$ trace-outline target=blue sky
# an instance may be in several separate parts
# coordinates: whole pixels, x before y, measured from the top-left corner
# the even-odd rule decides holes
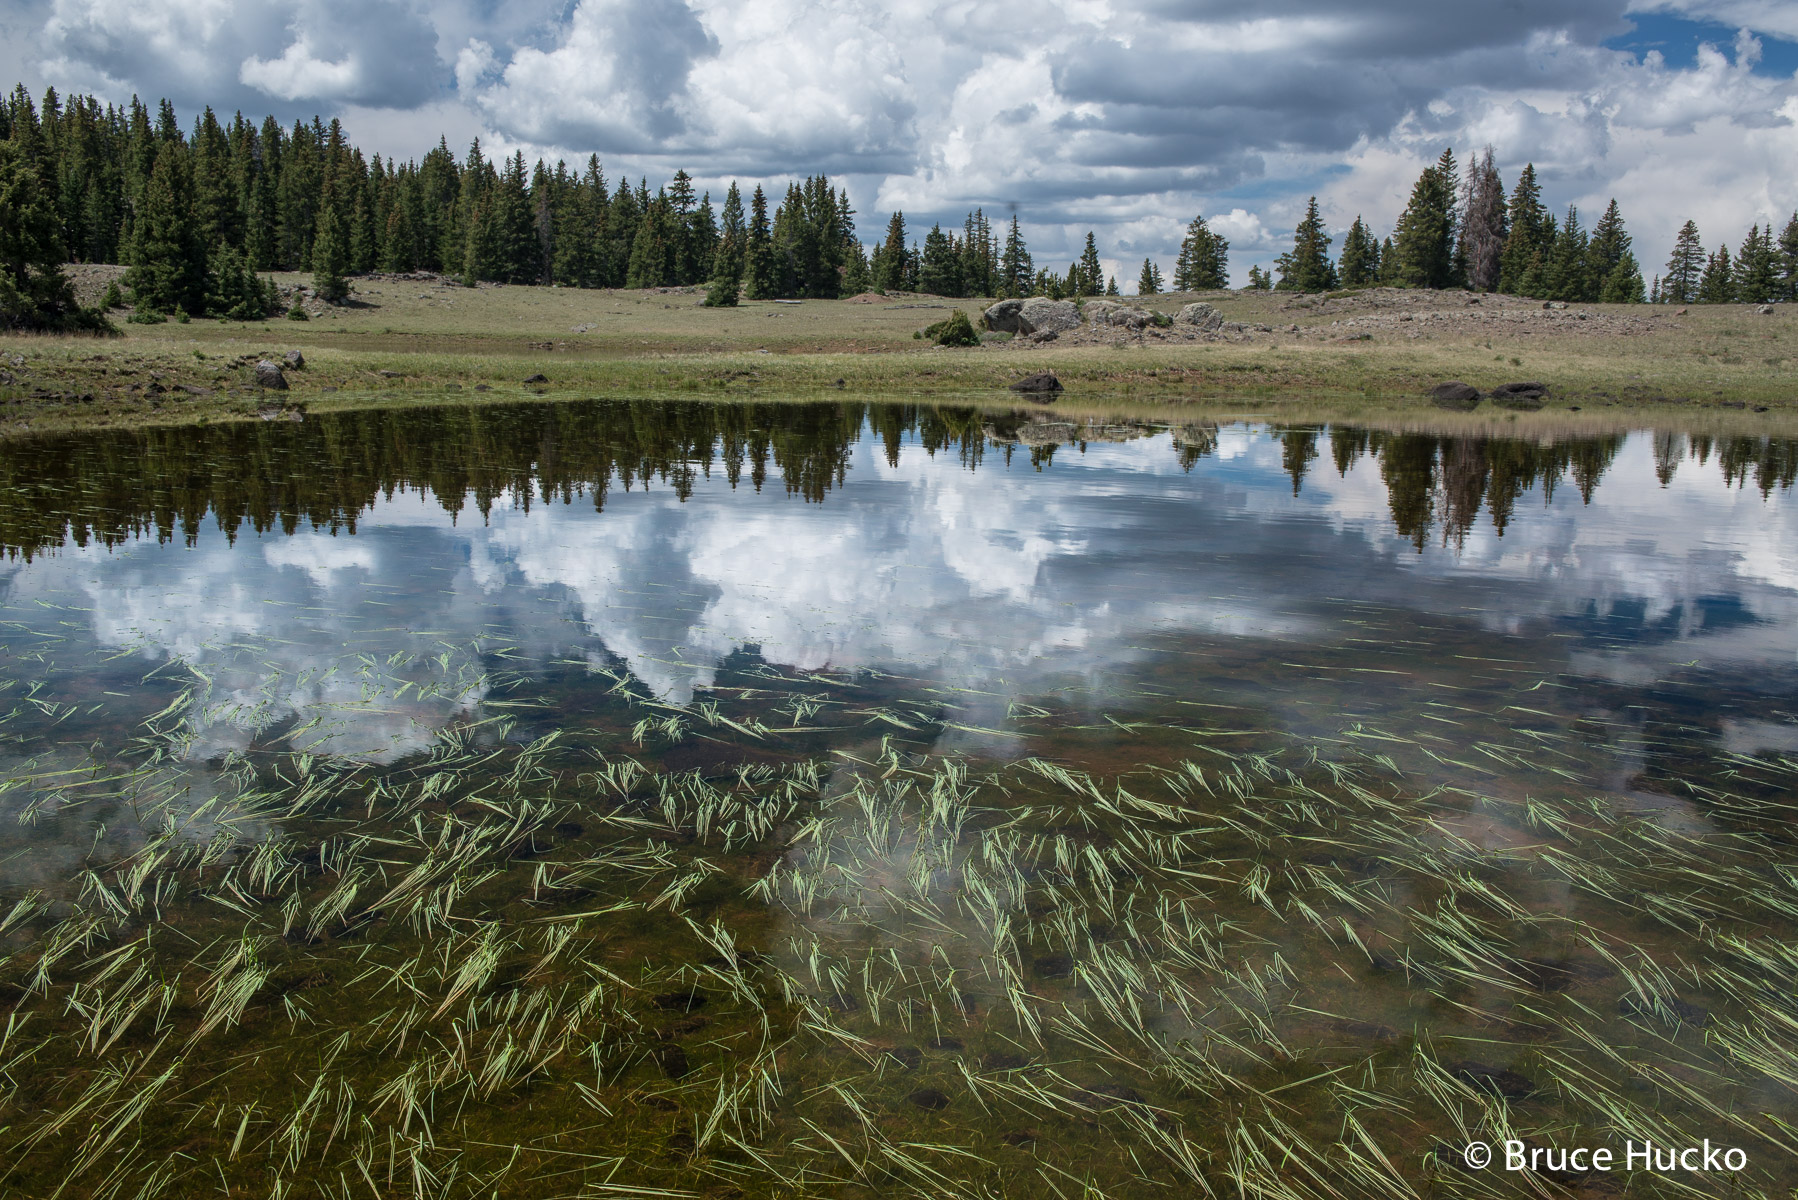
[[[1551,204],[1598,211],[1615,196],[1635,236],[1646,275],[1656,273],[1681,222],[1695,218],[1708,244],[1738,244],[1750,223],[1784,222],[1798,206],[1798,6],[1786,0],[1512,0],[1502,5],[1442,5],[1433,0],[1268,0],[1251,8],[1210,0],[1039,0],[1024,22],[1010,8],[956,0],[455,0],[0,0],[0,78],[124,100],[132,94],[279,117],[338,115],[367,149],[414,157],[445,135],[459,150],[478,134],[491,149],[579,160],[598,152],[611,175],[665,179],[681,166],[716,193],[732,178],[772,182],[822,171],[848,187],[869,239],[899,207],[919,230],[979,207],[1004,216],[1015,205],[1039,260],[1068,262],[1093,229],[1108,268],[1127,284],[1146,255],[1170,267],[1185,225],[1200,212],[1231,240],[1235,276],[1281,252],[1311,193],[1338,234],[1358,214],[1389,231],[1418,172],[1449,146],[1464,160],[1490,143],[1507,183],[1534,161]]]

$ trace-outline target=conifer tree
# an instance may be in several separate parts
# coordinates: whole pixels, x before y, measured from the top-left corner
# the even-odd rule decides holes
[[[1380,245],[1358,213],[1344,240],[1337,271],[1340,285],[1344,287],[1364,287],[1377,283],[1379,276]]]
[[[1769,303],[1778,297],[1781,285],[1777,254],[1770,225],[1763,231],[1757,223],[1746,237],[1738,253],[1734,267],[1734,297],[1737,302],[1755,304]]]
[[[1097,296],[1104,290],[1104,273],[1097,249],[1093,232],[1087,231],[1081,257],[1077,265],[1078,272],[1076,294],[1080,296]]]
[[[778,294],[775,290],[773,251],[766,196],[759,184],[752,195],[751,213],[746,232],[744,267],[744,294],[752,300],[773,298]]]
[[[1694,221],[1688,219],[1678,233],[1674,247],[1666,268],[1666,275],[1661,288],[1661,296],[1665,302],[1683,305],[1697,300],[1700,282],[1706,266],[1706,257],[1700,241],[1699,231]]]
[[[1493,148],[1488,144],[1474,164],[1468,179],[1460,222],[1460,254],[1466,272],[1468,285],[1476,291],[1489,292],[1498,288],[1502,270],[1502,254],[1506,240],[1506,201],[1501,180],[1495,164]]]
[[[1394,271],[1401,286],[1438,289],[1456,286],[1456,233],[1455,210],[1458,175],[1452,150],[1445,150],[1438,162],[1423,171],[1413,188],[1409,202],[1396,227],[1393,240],[1396,259]]]
[[[77,328],[110,328],[101,314],[81,311],[62,267],[64,257],[54,203],[42,182],[40,165],[31,162],[17,141],[0,139],[0,330],[69,330]]]
[[[1264,270],[1257,264],[1250,267],[1248,274],[1248,289],[1256,291],[1267,291],[1272,289],[1273,282],[1271,273]]]
[[[1202,213],[1190,223],[1183,239],[1174,277],[1174,290],[1188,292],[1228,287],[1228,241],[1210,230]]]
[[[1721,245],[1708,260],[1698,288],[1697,302],[1707,304],[1724,304],[1735,302],[1734,273],[1727,245]]]
[[[999,263],[999,294],[1008,297],[1021,297],[1032,294],[1035,273],[1031,257],[1022,234],[1018,217],[1013,214]]]
[[[728,190],[722,213],[722,224],[718,245],[712,259],[712,273],[705,302],[709,306],[737,306],[743,277],[746,248],[747,228],[741,197],[737,184],[733,181]]]
[[[885,291],[902,290],[905,271],[906,243],[906,226],[903,211],[895,211],[889,220],[884,241],[877,249],[871,261],[871,268],[876,288]]]
[[[320,297],[330,303],[340,303],[348,297],[349,287],[345,275],[348,268],[348,240],[335,194],[335,185],[327,181],[324,194],[320,198],[317,220],[318,224],[312,244],[313,287]]]
[[[1142,296],[1150,296],[1159,294],[1162,289],[1162,275],[1157,265],[1149,258],[1144,258],[1137,286],[1137,295]]]
[[[1795,212],[1782,231],[1778,243],[1778,269],[1780,284],[1779,297],[1787,302],[1798,302],[1798,212]]]
[[[1616,201],[1612,199],[1593,231],[1587,245],[1585,295],[1581,298],[1609,303],[1641,303],[1645,297],[1640,268],[1631,250],[1632,239],[1627,232]]]
[[[940,296],[958,296],[962,294],[959,276],[959,261],[950,238],[942,232],[940,225],[934,225],[924,239],[919,274],[919,291]]]
[[[1106,297],[1119,297],[1121,294],[1116,281],[1115,275],[1111,275],[1108,280],[1105,292]]]
[[[139,312],[168,314],[179,311],[194,315],[204,311],[207,267],[205,248],[193,218],[192,190],[184,152],[178,144],[166,141],[159,149],[135,216],[131,264],[125,280]]]
[[[1541,201],[1540,186],[1532,163],[1525,167],[1512,191],[1506,216],[1506,239],[1500,257],[1499,291],[1515,295],[1536,295],[1538,290],[1531,278],[1532,264],[1540,271],[1540,263],[1546,258],[1550,240],[1548,229],[1550,217]]]
[[[1276,265],[1280,276],[1278,290],[1320,292],[1336,287],[1336,273],[1327,254],[1332,240],[1326,232],[1319,213],[1316,196],[1309,199],[1306,215],[1295,231],[1293,249],[1279,259]]]
[[[961,247],[962,261],[960,274],[967,296],[996,296],[1000,290],[997,281],[998,252],[989,222],[981,209],[977,209],[966,217]]]

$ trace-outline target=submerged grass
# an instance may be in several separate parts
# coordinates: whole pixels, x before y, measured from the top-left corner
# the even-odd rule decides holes
[[[1363,721],[1313,739],[1258,728],[1250,709],[1194,711],[1152,693],[1111,699],[1103,720],[1066,694],[1019,698],[1009,724],[1035,751],[1013,760],[938,753],[935,741],[962,719],[955,700],[888,678],[741,668],[677,713],[615,665],[595,667],[585,724],[560,723],[503,644],[402,661],[345,660],[374,707],[419,692],[460,713],[426,750],[394,761],[319,752],[319,730],[213,702],[209,680],[189,673],[131,739],[70,763],[56,702],[16,683],[6,691],[9,812],[65,836],[89,813],[130,829],[0,906],[0,1196],[1119,1196],[1394,1197],[1602,1189],[1627,1177],[1468,1172],[1453,1149],[1471,1139],[1542,1146],[1724,1143],[1746,1149],[1749,1168],[1726,1179],[1636,1173],[1626,1183],[1643,1193],[1786,1196],[1798,1181],[1798,873],[1789,832],[1798,802],[1798,761],[1779,755],[1690,754],[1682,809],[1644,810],[1592,783],[1602,754],[1581,714],[1533,691],[1528,731],[1466,710],[1453,754]],[[250,733],[244,749],[198,764],[198,734],[223,719]],[[673,753],[704,742],[708,765],[676,770]],[[1328,667],[1267,665],[1296,681]]]

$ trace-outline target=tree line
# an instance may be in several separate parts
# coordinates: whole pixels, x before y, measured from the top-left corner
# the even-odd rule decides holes
[[[0,106],[0,327],[100,328],[104,315],[80,310],[61,271],[62,262],[125,262],[134,321],[201,316],[257,320],[278,311],[271,271],[308,271],[321,298],[342,300],[355,273],[427,270],[475,282],[601,287],[706,286],[708,304],[767,298],[829,298],[874,289],[967,297],[1116,295],[1117,280],[1104,275],[1093,233],[1065,271],[1035,265],[1015,215],[1000,229],[978,208],[956,229],[933,225],[919,241],[901,211],[891,214],[880,242],[863,246],[848,195],[823,175],[790,182],[778,200],[757,184],[746,197],[734,181],[718,206],[683,169],[651,193],[646,179],[608,181],[596,155],[582,166],[486,156],[478,140],[459,158],[443,140],[417,160],[389,161],[353,146],[339,121],[220,120],[209,107],[184,129],[171,103],[118,105],[47,91],[39,104],[20,85]],[[1646,288],[1615,200],[1588,233],[1576,208],[1558,217],[1543,206],[1534,166],[1526,167],[1507,197],[1489,148],[1463,180],[1451,150],[1421,174],[1391,236],[1380,240],[1358,215],[1335,257],[1314,197],[1274,271],[1251,268],[1250,286],[1307,291],[1375,285],[1496,290],[1554,300],[1707,302],[1793,299],[1798,281],[1798,214],[1780,238],[1757,226],[1733,258],[1725,246],[1707,255],[1688,221],[1663,279]],[[1169,283],[1183,293],[1228,287],[1229,243],[1198,216],[1187,227]],[[1160,265],[1145,258],[1136,290],[1152,296],[1165,288]]]
[[[1775,241],[1772,225],[1754,225],[1732,261],[1726,244],[1707,255],[1694,221],[1685,222],[1664,273],[1647,286],[1615,198],[1588,233],[1574,205],[1559,217],[1544,206],[1534,164],[1526,165],[1508,196],[1488,146],[1463,179],[1451,148],[1421,173],[1390,237],[1378,240],[1359,214],[1346,234],[1336,262],[1314,196],[1295,232],[1292,249],[1280,257],[1273,272],[1251,268],[1251,287],[1306,291],[1377,285],[1428,288],[1470,288],[1553,301],[1619,303],[1766,303],[1798,300],[1798,212]]]

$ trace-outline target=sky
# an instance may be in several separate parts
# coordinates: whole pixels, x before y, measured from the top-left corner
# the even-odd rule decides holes
[[[876,240],[896,207],[916,233],[979,206],[1002,221],[1017,213],[1039,264],[1060,268],[1094,230],[1106,266],[1128,291],[1145,256],[1170,271],[1185,225],[1200,213],[1230,240],[1234,279],[1284,250],[1311,194],[1338,240],[1357,214],[1388,233],[1419,171],[1450,146],[1462,160],[1491,144],[1507,186],[1533,160],[1552,206],[1578,205],[1589,222],[1615,196],[1635,237],[1646,277],[1660,271],[1681,222],[1696,219],[1706,244],[1738,246],[1751,223],[1784,225],[1798,205],[1798,9],[1784,0],[1507,0],[1445,5],[1429,0],[1269,0],[1253,7],[1210,0],[1041,0],[1027,7],[946,0],[359,0],[0,0],[0,77],[113,99],[169,97],[187,117],[206,105],[256,116],[339,116],[364,149],[415,158],[444,135],[459,152],[477,134],[490,149],[579,160],[598,152],[611,178],[648,176],[652,187],[682,166],[717,194],[731,178],[771,181],[823,172],[850,189],[864,242]]]

